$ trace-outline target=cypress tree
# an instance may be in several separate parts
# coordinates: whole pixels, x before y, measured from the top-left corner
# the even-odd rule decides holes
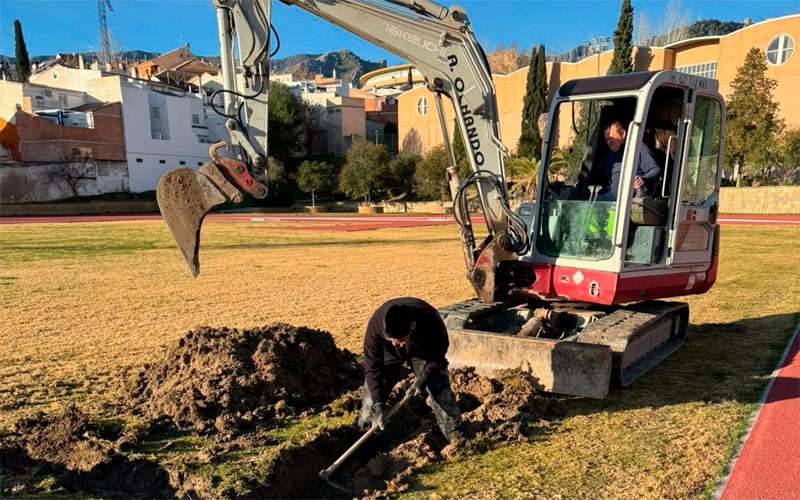
[[[465,144],[458,122],[454,120],[454,130],[452,142],[452,148],[454,155],[458,173],[462,181],[470,174],[470,168]]]
[[[617,26],[614,32],[613,37],[614,49],[613,58],[607,73],[609,75],[627,74],[633,72],[632,47],[633,23],[633,8],[630,0],[623,0]]]
[[[545,50],[543,44],[533,47],[528,74],[526,90],[523,105],[521,131],[516,154],[523,157],[539,159],[541,155],[542,138],[538,126],[539,116],[547,111],[547,79],[545,59]]]
[[[18,19],[14,21],[15,37],[15,58],[17,77],[19,81],[27,82],[31,72],[31,67],[29,58],[22,31],[21,23]]]

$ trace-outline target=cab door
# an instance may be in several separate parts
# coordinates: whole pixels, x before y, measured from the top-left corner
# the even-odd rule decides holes
[[[677,191],[678,195],[670,237],[668,264],[683,265],[710,263],[717,229],[717,219],[721,171],[724,122],[724,104],[716,97],[692,92],[688,112],[684,130],[683,152]]]

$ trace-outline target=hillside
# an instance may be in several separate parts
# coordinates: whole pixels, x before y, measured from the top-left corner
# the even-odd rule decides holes
[[[313,78],[315,74],[331,76],[335,68],[337,76],[345,81],[357,82],[358,78],[367,72],[386,67],[386,61],[373,62],[361,58],[350,50],[340,50],[319,54],[300,54],[274,59],[270,63],[270,72],[275,73],[290,73],[301,78]],[[121,60],[142,61],[161,55],[159,53],[136,50],[120,52]],[[56,55],[38,55],[31,57],[31,62],[35,64],[52,59]],[[94,52],[83,52],[84,62],[88,65],[98,59]],[[195,56],[209,63],[218,66],[220,62],[218,56]],[[73,54],[61,54],[62,58],[77,65],[76,61],[69,61],[77,56]],[[14,58],[0,54],[0,60],[5,60],[14,65]]]
[[[334,68],[338,77],[345,81],[357,82],[358,78],[366,73],[386,66],[386,61],[373,62],[365,60],[348,50],[341,50],[322,54],[300,54],[272,60],[270,64],[270,70],[273,74],[280,73],[290,73],[301,78],[312,78],[316,74],[321,74],[328,77],[332,75]]]

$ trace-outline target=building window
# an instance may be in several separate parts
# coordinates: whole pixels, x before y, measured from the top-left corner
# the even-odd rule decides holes
[[[58,97],[60,103],[62,107],[67,107],[67,96],[63,94],[59,94]]]
[[[159,164],[164,164],[166,163],[165,160],[161,159],[159,160]]]
[[[180,162],[179,160],[179,165],[183,166],[186,165],[186,162],[182,160]]]
[[[198,161],[197,164],[197,166],[202,166],[203,164],[203,163]]]
[[[52,90],[48,89],[45,89],[45,96],[50,97],[52,97]]]
[[[192,125],[196,126],[200,125],[200,119],[199,114],[192,114]]]
[[[150,108],[151,130],[151,138],[157,140],[170,140],[169,129],[168,125],[167,112],[166,108],[162,109],[159,105],[152,105],[152,102]]]
[[[52,73],[52,79],[57,80],[58,78],[58,74],[56,73]]]
[[[717,62],[706,62],[697,64],[678,67],[674,70],[688,74],[706,78],[715,79],[717,74]]]
[[[428,97],[423,96],[418,100],[417,105],[417,111],[420,116],[424,116],[427,112],[428,105],[427,98]]]
[[[792,55],[794,50],[794,39],[789,35],[784,33],[775,37],[770,43],[767,48],[766,55],[768,62],[773,65],[781,65],[788,61]]]
[[[136,163],[143,163],[143,159],[141,158],[136,158]]]

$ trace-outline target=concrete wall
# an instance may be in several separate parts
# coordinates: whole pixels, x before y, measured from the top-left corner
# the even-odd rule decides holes
[[[417,213],[440,214],[445,214],[445,207],[449,211],[452,205],[450,202],[443,204],[440,202],[421,202],[395,203],[383,202],[384,213]]]
[[[159,212],[156,201],[136,201],[97,201],[69,203],[70,202],[53,203],[0,204],[0,216],[6,217],[25,216],[79,215],[104,214],[137,214],[142,213],[155,214]]]
[[[22,83],[3,80],[0,80],[0,117],[6,121],[11,121],[18,109],[21,109],[23,100],[23,85]]]
[[[722,188],[720,195],[720,212],[728,214],[756,214],[781,215],[800,214],[800,186],[781,186],[777,187],[764,187]]]
[[[63,163],[43,163],[45,164],[5,165],[0,164],[0,203],[16,203],[52,201],[71,197],[72,193],[68,185],[61,181],[52,180],[51,172],[65,167]],[[96,178],[81,181],[78,186],[78,193],[82,196],[90,196],[109,193],[128,192],[128,172],[127,163],[123,161],[97,161],[91,162]]]

